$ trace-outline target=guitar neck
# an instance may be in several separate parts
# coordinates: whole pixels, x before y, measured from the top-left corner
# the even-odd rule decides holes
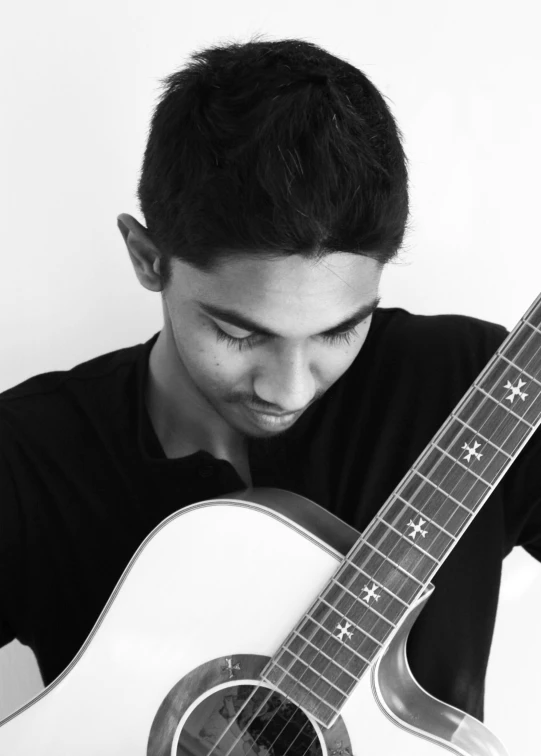
[[[541,422],[541,294],[509,335],[342,562],[337,571],[264,670],[261,676],[313,713],[323,725],[331,723],[366,670],[377,658],[387,639],[422,593]],[[327,694],[315,696],[301,681],[307,669],[330,680]],[[331,683],[338,675],[342,681],[339,686]]]

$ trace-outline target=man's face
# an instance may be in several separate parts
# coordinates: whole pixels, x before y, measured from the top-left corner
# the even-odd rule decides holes
[[[166,338],[170,378],[168,389],[173,394],[176,377],[183,385],[178,394],[189,398],[189,411],[219,433],[226,427],[243,437],[262,438],[274,437],[293,425],[303,411],[325,393],[350,366],[364,343],[369,327],[382,269],[374,260],[353,254],[335,253],[316,263],[294,255],[277,259],[236,257],[223,263],[217,272],[203,273],[178,260],[172,260],[171,280],[163,293]],[[204,304],[233,311],[278,334],[274,336],[256,334],[253,328],[241,328],[203,310]],[[349,336],[349,343],[337,336],[333,341],[322,333],[341,323],[363,305],[368,314]],[[252,413],[249,408],[274,413],[293,413],[291,418],[268,419]],[[231,344],[225,342],[220,332],[234,339],[244,340]]]

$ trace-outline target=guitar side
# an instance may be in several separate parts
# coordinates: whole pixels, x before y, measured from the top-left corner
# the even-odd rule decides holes
[[[126,756],[162,756],[180,753],[175,745],[188,711],[215,691],[247,680],[257,685],[258,673],[336,570],[342,557],[359,537],[359,533],[308,499],[280,489],[251,489],[191,505],[170,516],[152,532],[134,555],[79,654],[52,684],[0,724],[0,752],[16,756],[57,756],[64,753],[73,756]],[[405,649],[408,631],[430,595],[426,593],[412,608],[370,673],[365,675],[344,706],[336,724],[325,731],[314,722],[322,752],[339,756],[346,732],[352,756],[395,756],[437,756],[446,752],[468,756],[506,756],[506,750],[482,723],[428,695],[415,681],[407,665]]]

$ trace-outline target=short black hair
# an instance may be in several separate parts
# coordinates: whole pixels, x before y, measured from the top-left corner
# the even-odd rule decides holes
[[[263,41],[257,35],[245,43],[231,42],[194,52],[187,66],[160,80],[164,89],[153,114],[138,185],[137,195],[149,236],[161,253],[163,286],[170,281],[170,258],[178,258],[201,271],[212,272],[225,260],[241,255],[277,258],[295,254],[318,261],[330,253],[347,252],[375,258],[382,266],[393,259],[402,244],[409,212],[407,159],[402,146],[403,137],[383,96],[362,71],[309,41],[294,39]]]

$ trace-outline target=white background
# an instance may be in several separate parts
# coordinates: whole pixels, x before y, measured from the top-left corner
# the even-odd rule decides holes
[[[147,340],[162,324],[160,296],[139,286],[115,221],[118,214],[126,211],[145,223],[136,206],[135,191],[151,114],[160,91],[159,79],[182,66],[192,51],[212,44],[245,40],[253,33],[264,33],[269,40],[295,36],[318,44],[362,69],[387,98],[404,134],[411,179],[412,228],[400,261],[384,272],[382,306],[401,306],[418,313],[464,313],[512,327],[541,290],[539,215],[541,156],[541,120],[539,14],[536,2],[396,0],[339,0],[319,5],[310,0],[251,3],[234,0],[191,3],[168,0],[95,0],[91,3],[29,0],[4,7],[0,32],[0,150],[1,273],[0,280],[0,392],[37,373],[68,368],[103,353]],[[541,681],[541,566],[519,548],[504,563],[504,580],[486,688],[486,724],[502,738],[512,756],[539,756]],[[0,718],[42,688],[33,655],[15,643],[0,652]]]

